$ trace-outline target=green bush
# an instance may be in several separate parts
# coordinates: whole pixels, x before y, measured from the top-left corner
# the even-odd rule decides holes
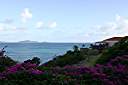
[[[31,60],[30,59],[23,62],[26,63],[28,62],[39,65],[41,61],[40,62],[40,58],[36,57],[32,57],[34,58]]]
[[[7,57],[0,57],[0,71],[1,73],[4,69],[5,71],[5,68],[16,64],[17,62],[13,60],[9,57],[5,56]]]
[[[47,62],[48,63],[43,64],[51,67],[54,66],[61,66],[62,67],[66,65],[70,65],[75,64],[79,62],[80,62],[80,61],[85,59],[85,57],[81,52],[77,50],[78,51],[74,50],[76,51],[69,51],[65,54],[61,56],[58,56],[52,60]]]

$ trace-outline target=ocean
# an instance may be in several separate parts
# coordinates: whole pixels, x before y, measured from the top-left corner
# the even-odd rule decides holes
[[[5,52],[6,50],[5,54],[15,60],[19,62],[22,62],[26,60],[31,59],[34,57],[38,57],[40,58],[42,63],[46,62],[52,59],[56,56],[58,55],[62,55],[68,51],[68,50],[72,50],[74,45],[76,45],[80,47],[82,47],[83,44],[86,46],[84,47],[88,47],[91,45],[88,43],[4,43],[0,43],[0,47],[1,49],[5,46],[7,46],[7,48],[5,48]]]

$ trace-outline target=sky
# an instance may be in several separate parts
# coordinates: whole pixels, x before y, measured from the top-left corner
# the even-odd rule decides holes
[[[43,42],[92,42],[99,41],[103,40],[107,38],[119,36],[127,36],[128,34],[128,30],[127,32],[128,26],[128,0],[0,0],[0,41],[13,42],[21,41],[25,40],[29,40]]]

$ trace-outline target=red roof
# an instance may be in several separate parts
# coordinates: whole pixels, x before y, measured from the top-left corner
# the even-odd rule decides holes
[[[113,37],[108,39],[102,40],[105,41],[119,41],[124,37]]]

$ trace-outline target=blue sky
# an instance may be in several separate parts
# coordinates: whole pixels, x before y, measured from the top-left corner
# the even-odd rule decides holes
[[[5,41],[12,42],[26,40],[30,40],[44,42],[91,42],[103,40],[103,39],[115,36],[124,36],[128,35],[127,28],[128,30],[128,9],[127,11],[128,5],[128,0],[1,0],[0,3],[0,41]]]

